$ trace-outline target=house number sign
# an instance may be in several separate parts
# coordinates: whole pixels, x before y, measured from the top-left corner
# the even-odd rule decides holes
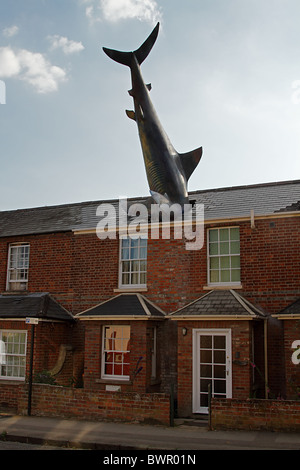
[[[297,340],[292,343],[292,349],[296,349],[293,353],[291,359],[293,364],[297,365],[300,364],[300,340]]]

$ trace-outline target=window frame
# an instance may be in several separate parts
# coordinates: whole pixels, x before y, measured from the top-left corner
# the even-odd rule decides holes
[[[28,289],[29,271],[30,247],[30,243],[13,243],[9,245],[8,252],[7,271],[6,286],[6,290],[12,292],[26,292]],[[12,250],[15,249],[19,250],[21,248],[28,248],[27,266],[24,267],[24,265],[20,268],[15,268],[11,267],[11,262]],[[22,279],[19,275],[21,271],[26,271],[26,278]],[[16,280],[11,280],[11,273],[17,272]],[[25,288],[14,288],[18,284],[22,284],[23,283]],[[19,258],[19,254],[17,254],[17,258],[16,260],[18,264]]]
[[[210,232],[218,230],[218,247],[220,247],[220,230],[228,230],[230,235],[230,229],[239,229],[239,240],[232,240],[228,239],[228,241],[238,241],[240,245],[240,226],[224,226],[220,227],[212,227],[207,229],[207,268],[208,286],[213,286],[217,287],[226,286],[241,286],[241,267],[239,262],[239,268],[232,268],[231,265],[228,269],[230,274],[230,281],[221,281],[215,282],[211,281],[211,272],[212,270],[210,266],[210,262],[212,258],[218,258],[219,260],[223,257],[238,257],[241,261],[241,248],[239,244],[239,253],[231,253],[229,248],[229,253],[225,254],[221,254],[218,248],[218,255],[210,255],[210,243],[211,245],[210,236]],[[237,281],[232,281],[232,273],[233,269],[235,271],[239,270],[239,275],[240,279]],[[219,262],[219,266],[218,270],[219,274],[219,280],[220,278],[220,274],[222,270]]]
[[[3,354],[1,350],[0,363],[0,380],[22,381],[24,382],[26,378],[26,364],[27,348],[27,344],[28,334],[27,330],[2,329],[0,329],[0,341],[1,341],[0,345],[2,346],[3,339],[3,333],[24,334],[25,334],[24,350],[24,354],[16,353],[14,354],[5,352],[5,360],[7,360],[7,357],[19,357],[24,358],[25,362],[24,369],[24,376],[16,376],[2,375],[2,365],[3,367],[1,355]],[[22,366],[13,364],[12,367],[24,367]],[[20,342],[18,343],[13,343],[16,344],[21,344]]]
[[[147,286],[147,269],[148,247],[148,240],[146,236],[141,236],[134,238],[123,235],[125,236],[120,236],[119,251],[119,289],[125,290],[140,289],[145,289]],[[123,245],[123,241],[128,238],[130,245],[133,240],[139,240],[138,247],[138,252],[140,256],[140,240],[142,239],[146,241],[146,258],[137,257],[139,258],[131,258],[130,255],[128,259],[123,259],[122,255]],[[128,273],[129,277],[134,272],[138,273],[139,281],[141,277],[141,273],[145,273],[146,281],[145,283],[133,283],[123,284],[123,274]],[[131,268],[128,272],[123,270],[123,264],[126,260],[130,263],[134,261],[139,261],[137,262],[145,261],[146,267],[145,271],[141,271],[141,268],[137,271],[132,271]],[[131,247],[129,246],[129,252]]]
[[[124,368],[124,365],[128,365],[129,370],[130,368],[130,355],[131,351],[126,350],[122,349],[117,350],[113,349],[106,349],[106,341],[108,340],[105,333],[108,328],[114,329],[115,328],[122,328],[122,338],[117,338],[123,342],[124,339],[128,341],[130,345],[131,333],[131,325],[127,324],[122,325],[120,324],[112,325],[114,324],[106,324],[102,326],[102,335],[101,358],[101,379],[105,380],[130,381],[130,374],[123,375],[117,374],[110,374],[106,373],[106,364],[110,364],[106,359],[106,353],[119,354],[126,355],[124,354],[129,354],[129,362],[124,362],[124,356],[120,363],[117,363],[122,365],[122,368]],[[123,328],[129,328],[129,338],[123,336]],[[112,364],[117,364],[113,359]]]

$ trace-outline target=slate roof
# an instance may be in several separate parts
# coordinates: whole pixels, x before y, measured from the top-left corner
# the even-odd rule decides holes
[[[28,317],[49,320],[74,321],[74,317],[47,293],[30,293],[32,294],[16,295],[0,295],[0,319],[25,319]]]
[[[181,318],[212,317],[244,317],[249,319],[258,317],[262,318],[266,316],[264,313],[235,291],[233,290],[212,290],[200,298],[180,309],[172,313],[169,317],[177,320]]]
[[[151,302],[143,295],[135,293],[127,293],[125,294],[120,294],[94,307],[76,315],[76,318],[83,319],[92,318],[111,318],[115,317],[122,318],[137,318],[141,319],[158,318],[164,319],[165,315],[163,311]]]
[[[189,193],[189,200],[199,204],[204,204],[205,220],[213,220],[231,218],[249,217],[252,208],[256,216],[273,214],[300,210],[300,180],[290,181],[261,184],[195,191]],[[41,233],[95,229],[101,218],[96,213],[98,206],[103,203],[110,204],[116,214],[118,224],[119,200],[103,200],[70,204],[0,212],[0,237]],[[141,203],[149,207],[153,200],[149,197],[128,198],[128,207],[136,203]]]
[[[278,313],[271,316],[273,316],[282,319],[291,317],[296,316],[300,318],[300,298],[282,310]]]

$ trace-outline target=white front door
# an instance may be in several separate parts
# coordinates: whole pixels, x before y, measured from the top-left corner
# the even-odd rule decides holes
[[[208,413],[208,402],[209,386],[210,384],[212,397],[227,398],[232,398],[232,392],[231,355],[231,329],[193,329],[193,413]]]

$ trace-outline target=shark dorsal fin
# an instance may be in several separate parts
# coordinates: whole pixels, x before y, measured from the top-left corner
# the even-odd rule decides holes
[[[197,166],[201,158],[202,154],[202,147],[199,148],[194,150],[183,154],[179,154],[179,156],[181,163],[186,179],[186,181],[188,181],[191,175]]]

